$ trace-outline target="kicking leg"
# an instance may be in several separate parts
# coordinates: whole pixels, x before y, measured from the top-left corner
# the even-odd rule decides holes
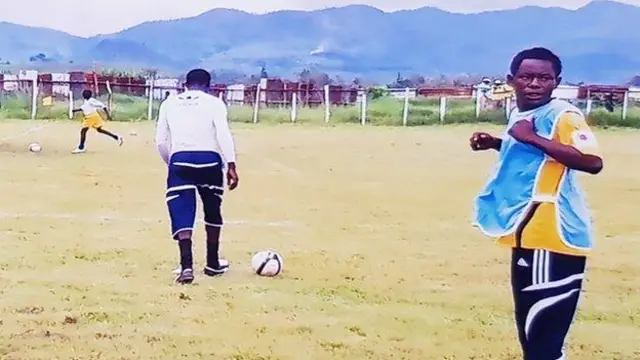
[[[119,146],[122,146],[123,142],[123,138],[120,136],[102,128],[103,127],[98,127],[100,128],[96,128],[96,131],[100,133],[108,136],[112,138],[118,142]]]
[[[525,360],[561,360],[565,358],[564,349],[564,344],[576,312],[580,295],[586,260],[584,257],[564,255],[541,250],[514,249],[512,260],[512,280],[517,326]]]
[[[83,127],[80,131],[80,141],[78,147],[74,149],[72,153],[81,153],[85,152],[85,146],[87,133],[89,129],[88,127]]]

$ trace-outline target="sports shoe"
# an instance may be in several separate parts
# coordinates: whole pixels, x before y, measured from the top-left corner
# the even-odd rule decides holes
[[[123,144],[123,138],[122,136],[118,136],[117,141],[119,146],[122,146]]]
[[[219,276],[224,274],[228,271],[229,267],[229,263],[227,260],[223,259],[219,259],[219,266],[215,268],[207,266],[205,267],[203,271],[205,275],[212,277]]]
[[[193,270],[191,269],[185,269],[180,272],[180,274],[176,277],[175,282],[179,284],[190,284],[193,282],[194,278]]]
[[[87,150],[83,148],[82,149],[78,147],[78,148],[75,149],[71,152],[74,154],[83,153]]]

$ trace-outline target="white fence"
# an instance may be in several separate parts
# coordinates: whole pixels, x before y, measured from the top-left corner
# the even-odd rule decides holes
[[[258,123],[260,115],[260,109],[266,102],[266,92],[270,91],[261,86],[257,87],[251,99],[247,101],[244,85],[230,85],[217,94],[230,106],[241,105],[249,102],[252,107],[252,122]],[[156,106],[164,97],[167,91],[172,95],[178,92],[178,81],[174,79],[165,79],[152,82],[147,85],[140,85],[141,94],[147,94],[144,98],[138,97],[141,101],[146,101],[147,114],[146,118],[150,120],[154,119]],[[412,106],[418,97],[418,89],[410,88],[403,89],[387,89],[390,96],[402,103],[402,109],[398,112],[402,125],[408,125]],[[29,82],[29,88],[34,89],[31,93],[32,98],[30,102],[31,118],[36,118],[41,101],[39,101],[39,81],[31,74],[26,73],[16,76],[16,82]],[[53,79],[53,93],[67,97],[69,114],[71,119],[75,99],[68,79],[63,76]],[[361,124],[366,124],[371,98],[365,90],[358,90],[353,105],[359,109],[359,119]],[[318,102],[323,111],[324,122],[329,122],[336,106],[332,105],[328,85],[321,90],[316,93],[322,97]],[[290,100],[280,106],[290,108],[290,121],[297,122],[302,102],[299,92],[290,92]],[[640,101],[640,88],[630,88],[624,95],[621,108],[621,116],[623,120],[627,118],[630,102]],[[560,86],[554,92],[555,97],[570,100],[578,99],[578,87]],[[438,118],[444,123],[449,109],[450,97],[443,96],[437,98]],[[473,97],[466,98],[475,104],[475,116],[480,118],[482,111],[482,95],[478,92],[474,92]],[[506,114],[516,105],[512,98],[506,98],[500,106],[500,110]],[[17,86],[12,79],[5,77],[4,84],[1,90],[8,92],[13,92]],[[582,107],[587,115],[595,108],[593,99],[587,99]],[[107,82],[106,88],[110,95],[114,95],[110,86]]]

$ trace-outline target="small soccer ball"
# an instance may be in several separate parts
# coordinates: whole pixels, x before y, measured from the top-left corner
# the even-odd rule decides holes
[[[260,251],[254,254],[251,261],[251,266],[253,270],[257,275],[271,277],[276,276],[282,272],[283,266],[283,258],[278,252],[271,250],[267,250],[263,251]]]
[[[41,145],[38,143],[30,143],[28,149],[29,147],[29,151],[36,153],[40,152],[42,149]]]

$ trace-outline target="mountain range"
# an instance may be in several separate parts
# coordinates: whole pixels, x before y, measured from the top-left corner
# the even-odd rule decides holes
[[[430,7],[391,12],[385,12],[371,6],[357,5],[313,11],[280,11],[258,15],[236,10],[214,9],[194,17],[176,20],[147,22],[116,33],[85,38],[54,30],[0,22],[0,67],[19,66],[23,68],[69,69],[99,64],[101,68],[154,68],[166,73],[176,74],[195,66],[257,75],[263,65],[270,75],[292,77],[303,69],[313,68],[342,78],[361,77],[386,81],[394,79],[397,73],[407,76],[418,74],[428,77],[471,75],[502,76],[507,72],[510,59],[518,51],[529,46],[546,46],[557,52],[563,60],[566,80],[575,82],[606,83],[624,83],[640,72],[640,31],[629,30],[640,23],[640,7],[609,1],[596,1],[576,10],[527,6],[518,9],[467,14],[453,13]]]

